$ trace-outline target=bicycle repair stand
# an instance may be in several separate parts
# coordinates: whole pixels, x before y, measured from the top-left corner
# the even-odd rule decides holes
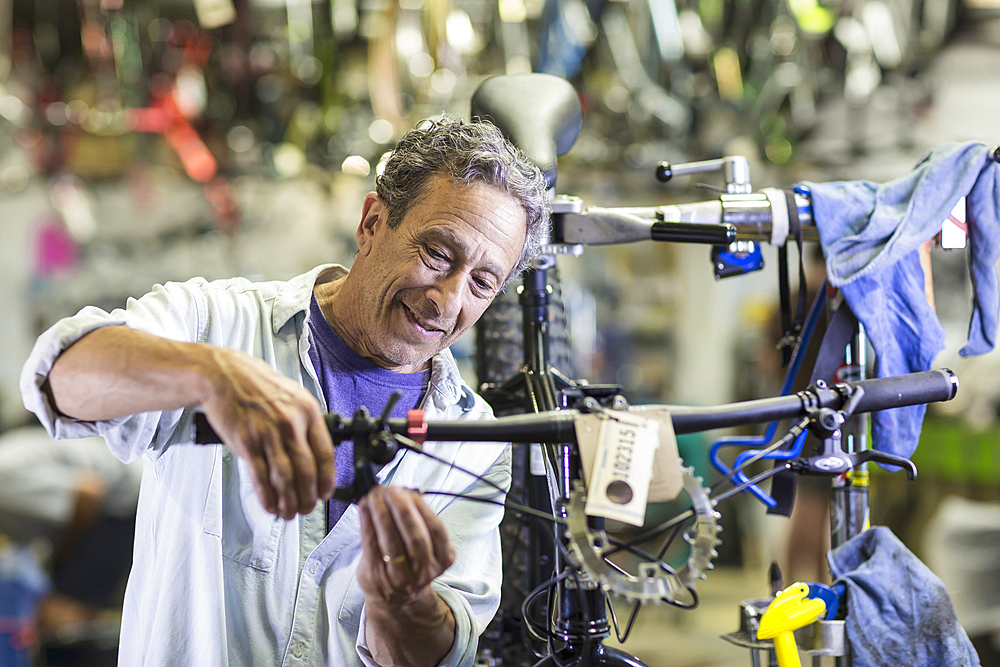
[[[868,484],[868,462],[900,466],[911,480],[917,476],[916,466],[908,459],[867,448],[865,436],[867,428],[863,419],[853,413],[864,392],[859,387],[839,410],[828,408],[807,408],[807,416],[797,428],[805,427],[823,443],[816,454],[787,461],[786,467],[795,474],[834,476],[831,516],[831,540],[834,548],[867,529],[869,525]],[[819,667],[823,657],[834,657],[837,667],[849,667],[852,663],[845,631],[845,619],[834,618],[827,620],[818,620],[795,631],[795,640],[801,650],[812,657],[814,667]],[[750,650],[752,667],[773,663],[761,663],[761,653],[773,658],[773,641],[757,639],[757,632],[762,617],[774,598],[747,599],[740,603],[740,626],[738,631],[722,636],[726,640]],[[815,386],[820,389],[826,388],[826,382],[817,381]],[[855,343],[854,339],[847,355],[849,360]],[[843,432],[852,425],[854,433]]]

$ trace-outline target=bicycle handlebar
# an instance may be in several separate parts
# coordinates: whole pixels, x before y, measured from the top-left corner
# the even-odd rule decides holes
[[[554,242],[574,245],[604,245],[652,240],[661,242],[700,243],[723,245],[742,240],[782,245],[789,239],[791,232],[788,225],[775,224],[777,220],[787,220],[789,203],[795,206],[801,227],[802,241],[819,242],[819,233],[812,220],[811,201],[806,194],[770,189],[766,193],[722,194],[720,199],[654,207],[584,207],[574,198],[563,198],[559,203],[570,202],[561,206],[553,204]]]
[[[670,413],[675,433],[680,434],[748,424],[770,422],[804,415],[812,408],[840,408],[851,394],[847,387],[862,387],[864,394],[854,414],[919,404],[951,400],[957,394],[958,378],[947,368],[895,377],[872,379],[807,389],[791,395],[704,407],[668,405],[635,406],[639,408],[660,408]],[[493,422],[432,421],[417,425],[410,419],[388,419],[386,428],[393,433],[414,437],[418,430],[420,440],[513,442],[518,443],[558,443],[575,442],[575,421],[580,412],[576,410],[562,410],[498,418]],[[332,437],[336,442],[367,436],[379,427],[377,419],[343,417],[330,412],[325,418]],[[221,440],[201,413],[195,416],[195,444],[219,444]]]
[[[804,390],[792,395],[746,401],[720,406],[698,407],[676,406],[656,406],[670,411],[675,433],[688,433],[727,427],[769,422],[803,416],[808,408],[840,408],[847,397],[838,384],[824,388]],[[950,369],[939,369],[895,377],[879,378],[843,383],[850,387],[861,387],[865,392],[853,413],[866,413],[907,406],[952,400],[958,391],[958,378]]]

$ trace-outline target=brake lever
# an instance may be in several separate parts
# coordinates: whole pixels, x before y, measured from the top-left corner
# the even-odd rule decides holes
[[[856,454],[849,455],[853,460],[855,466],[872,461],[881,464],[894,465],[903,468],[909,481],[915,479],[917,475],[917,467],[912,461],[906,458],[886,453],[879,450],[870,449]]]
[[[897,466],[903,468],[909,481],[915,479],[917,475],[917,467],[911,460],[877,450],[867,450],[857,453],[847,453],[838,447],[827,447],[824,440],[824,450],[822,454],[810,457],[803,457],[790,462],[789,468],[797,473],[804,474],[834,476],[852,471],[869,462]]]
[[[836,410],[828,408],[813,409],[813,422],[810,428],[814,434],[822,438],[823,445],[822,452],[818,455],[796,459],[791,465],[792,469],[803,474],[824,475],[839,475],[858,468],[869,461],[902,467],[905,471],[909,480],[913,480],[918,473],[915,464],[906,458],[871,449],[849,454],[842,449],[842,427],[849,417],[853,414],[864,395],[864,390],[860,387],[855,387],[843,408]]]
[[[365,432],[362,427],[369,424],[369,412],[362,406],[355,412],[351,426],[351,431],[358,434],[353,437],[353,460],[354,476],[351,484],[344,486],[339,486],[335,489],[332,499],[350,503],[357,503],[378,483],[369,463],[369,442],[371,435]]]

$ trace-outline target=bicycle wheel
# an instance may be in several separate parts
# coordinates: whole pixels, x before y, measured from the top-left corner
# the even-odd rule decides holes
[[[493,388],[516,376],[524,365],[523,321],[517,290],[511,288],[498,296],[476,324],[475,367],[479,390],[490,403]],[[572,361],[572,350],[568,319],[558,268],[554,265],[548,271],[548,283],[551,288],[549,311],[549,349],[550,365],[567,377],[574,377],[575,370]],[[494,403],[495,412],[513,414],[524,412],[524,407],[510,408]]]
[[[503,570],[504,575],[500,609],[480,640],[479,664],[530,667],[539,659],[535,652],[545,648],[540,642],[535,647],[521,614],[521,605],[528,593],[551,576],[554,547],[546,532],[528,519],[507,514],[500,526],[502,551],[505,555]],[[526,412],[526,400],[515,392],[505,391],[500,386],[518,375],[524,365],[522,315],[516,289],[509,289],[495,299],[476,325],[475,367],[480,391],[499,416]],[[571,350],[568,320],[558,273],[554,267],[547,272],[548,283],[552,289],[549,313],[550,365],[572,377]],[[541,510],[550,510],[546,477],[531,472],[531,447],[519,446],[512,450],[512,484],[510,496]]]

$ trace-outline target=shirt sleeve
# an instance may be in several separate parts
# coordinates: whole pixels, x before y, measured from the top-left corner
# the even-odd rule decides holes
[[[25,407],[36,415],[50,436],[57,439],[102,436],[116,457],[126,462],[134,461],[151,445],[165,444],[181,417],[182,410],[166,412],[155,411],[99,422],[86,422],[66,417],[57,411],[42,388],[55,361],[61,353],[87,334],[106,326],[126,326],[172,340],[195,342],[199,340],[204,300],[200,290],[206,281],[200,278],[181,283],[170,283],[155,286],[152,291],[139,299],[129,299],[125,308],[106,312],[94,306],[87,306],[74,316],[60,320],[38,338],[21,372],[20,389]]]
[[[441,598],[452,610],[455,621],[455,639],[451,649],[439,663],[439,667],[470,667],[474,664],[478,649],[478,637],[481,632],[474,621],[468,602],[457,592],[434,581],[431,585]],[[367,667],[380,667],[374,660],[367,646],[366,637],[366,612],[362,609],[356,649],[363,664]]]

